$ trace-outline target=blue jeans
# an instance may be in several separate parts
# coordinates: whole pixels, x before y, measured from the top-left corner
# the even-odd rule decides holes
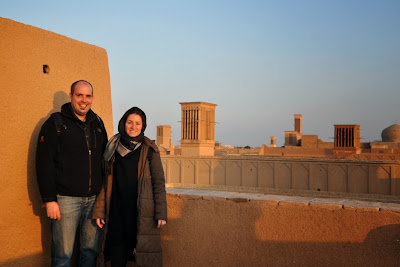
[[[75,236],[79,230],[80,242],[79,240],[80,249],[78,266],[95,266],[96,264],[99,236],[100,232],[94,220],[91,220],[94,203],[96,199],[96,196],[88,197],[78,197],[62,196],[58,195],[57,200],[60,210],[61,220],[51,220],[52,244],[52,266],[71,266],[71,259],[75,242]]]

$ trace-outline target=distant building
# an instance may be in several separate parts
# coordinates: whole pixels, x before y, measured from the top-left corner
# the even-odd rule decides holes
[[[171,140],[171,126],[169,125],[158,125],[157,128],[157,138],[156,143],[159,148],[161,155],[174,155],[174,144]]]
[[[181,105],[182,110],[181,131],[181,155],[202,155],[213,156],[215,148],[215,109],[217,105],[215,104],[203,102],[182,102]]]
[[[396,124],[394,124],[384,129],[381,134],[382,140],[382,142],[371,142],[370,145],[370,149],[372,154],[374,154],[378,155],[382,157],[382,154],[387,156],[388,155],[393,155],[389,158],[392,159],[400,159],[398,155],[400,152],[400,125]]]
[[[382,142],[397,143],[399,143],[400,141],[400,125],[396,124],[394,124],[384,129],[381,134],[382,140]]]
[[[334,125],[335,130],[334,131],[334,142],[333,157],[340,158],[344,158],[351,154],[361,154],[360,129],[360,125]]]
[[[270,139],[270,147],[276,147],[276,136],[271,136]]]
[[[400,160],[400,125],[396,124],[386,128],[382,132],[382,142],[375,142],[361,143],[360,132],[360,125],[334,125],[334,142],[324,142],[319,139],[317,135],[306,135],[302,134],[302,114],[294,114],[295,126],[294,131],[285,131],[285,147],[277,148],[271,136],[271,143],[270,147],[263,144],[258,155],[293,157],[331,158],[365,159],[372,160]]]
[[[295,127],[294,131],[285,131],[285,146],[298,146],[300,141],[302,138],[302,115],[300,114],[294,114],[295,120]]]

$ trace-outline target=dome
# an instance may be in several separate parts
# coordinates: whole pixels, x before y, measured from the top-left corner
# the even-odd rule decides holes
[[[384,129],[381,134],[383,143],[384,142],[400,142],[400,125],[398,124],[394,124]]]

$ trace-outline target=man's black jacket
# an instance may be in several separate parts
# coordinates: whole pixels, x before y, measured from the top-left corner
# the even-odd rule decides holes
[[[86,122],[80,121],[74,114],[71,107],[71,103],[67,103],[62,106],[61,112],[62,124],[60,128],[56,126],[55,116],[51,116],[43,125],[39,135],[36,154],[36,171],[39,188],[43,202],[57,201],[57,194],[71,196],[79,196],[84,197],[98,194],[102,185],[103,174],[102,169],[102,157],[107,141],[107,134],[101,119],[90,109],[86,116]],[[57,133],[57,128],[59,128],[59,133]]]

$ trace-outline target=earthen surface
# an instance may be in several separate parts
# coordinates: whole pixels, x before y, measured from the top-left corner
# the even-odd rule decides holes
[[[398,266],[400,259],[400,220],[399,203],[396,209],[380,210],[376,208],[377,203],[348,201],[347,205],[341,200],[329,200],[310,198],[290,198],[283,196],[276,196],[270,199],[266,195],[254,194],[243,195],[226,192],[219,195],[211,192],[171,188],[168,197],[169,222],[163,231],[164,266]],[[268,199],[261,199],[264,195]]]
[[[70,85],[76,80],[83,79],[90,81],[94,88],[93,110],[102,117],[106,128],[109,134],[113,134],[112,121],[111,92],[107,53],[103,48],[85,43],[51,32],[0,17],[0,112],[1,116],[0,131],[1,148],[0,159],[0,172],[1,176],[0,185],[0,246],[2,250],[0,257],[0,266],[49,266],[50,250],[49,220],[46,216],[36,182],[35,165],[36,145],[40,128],[44,122],[52,113],[60,110],[62,104],[69,102]]]

